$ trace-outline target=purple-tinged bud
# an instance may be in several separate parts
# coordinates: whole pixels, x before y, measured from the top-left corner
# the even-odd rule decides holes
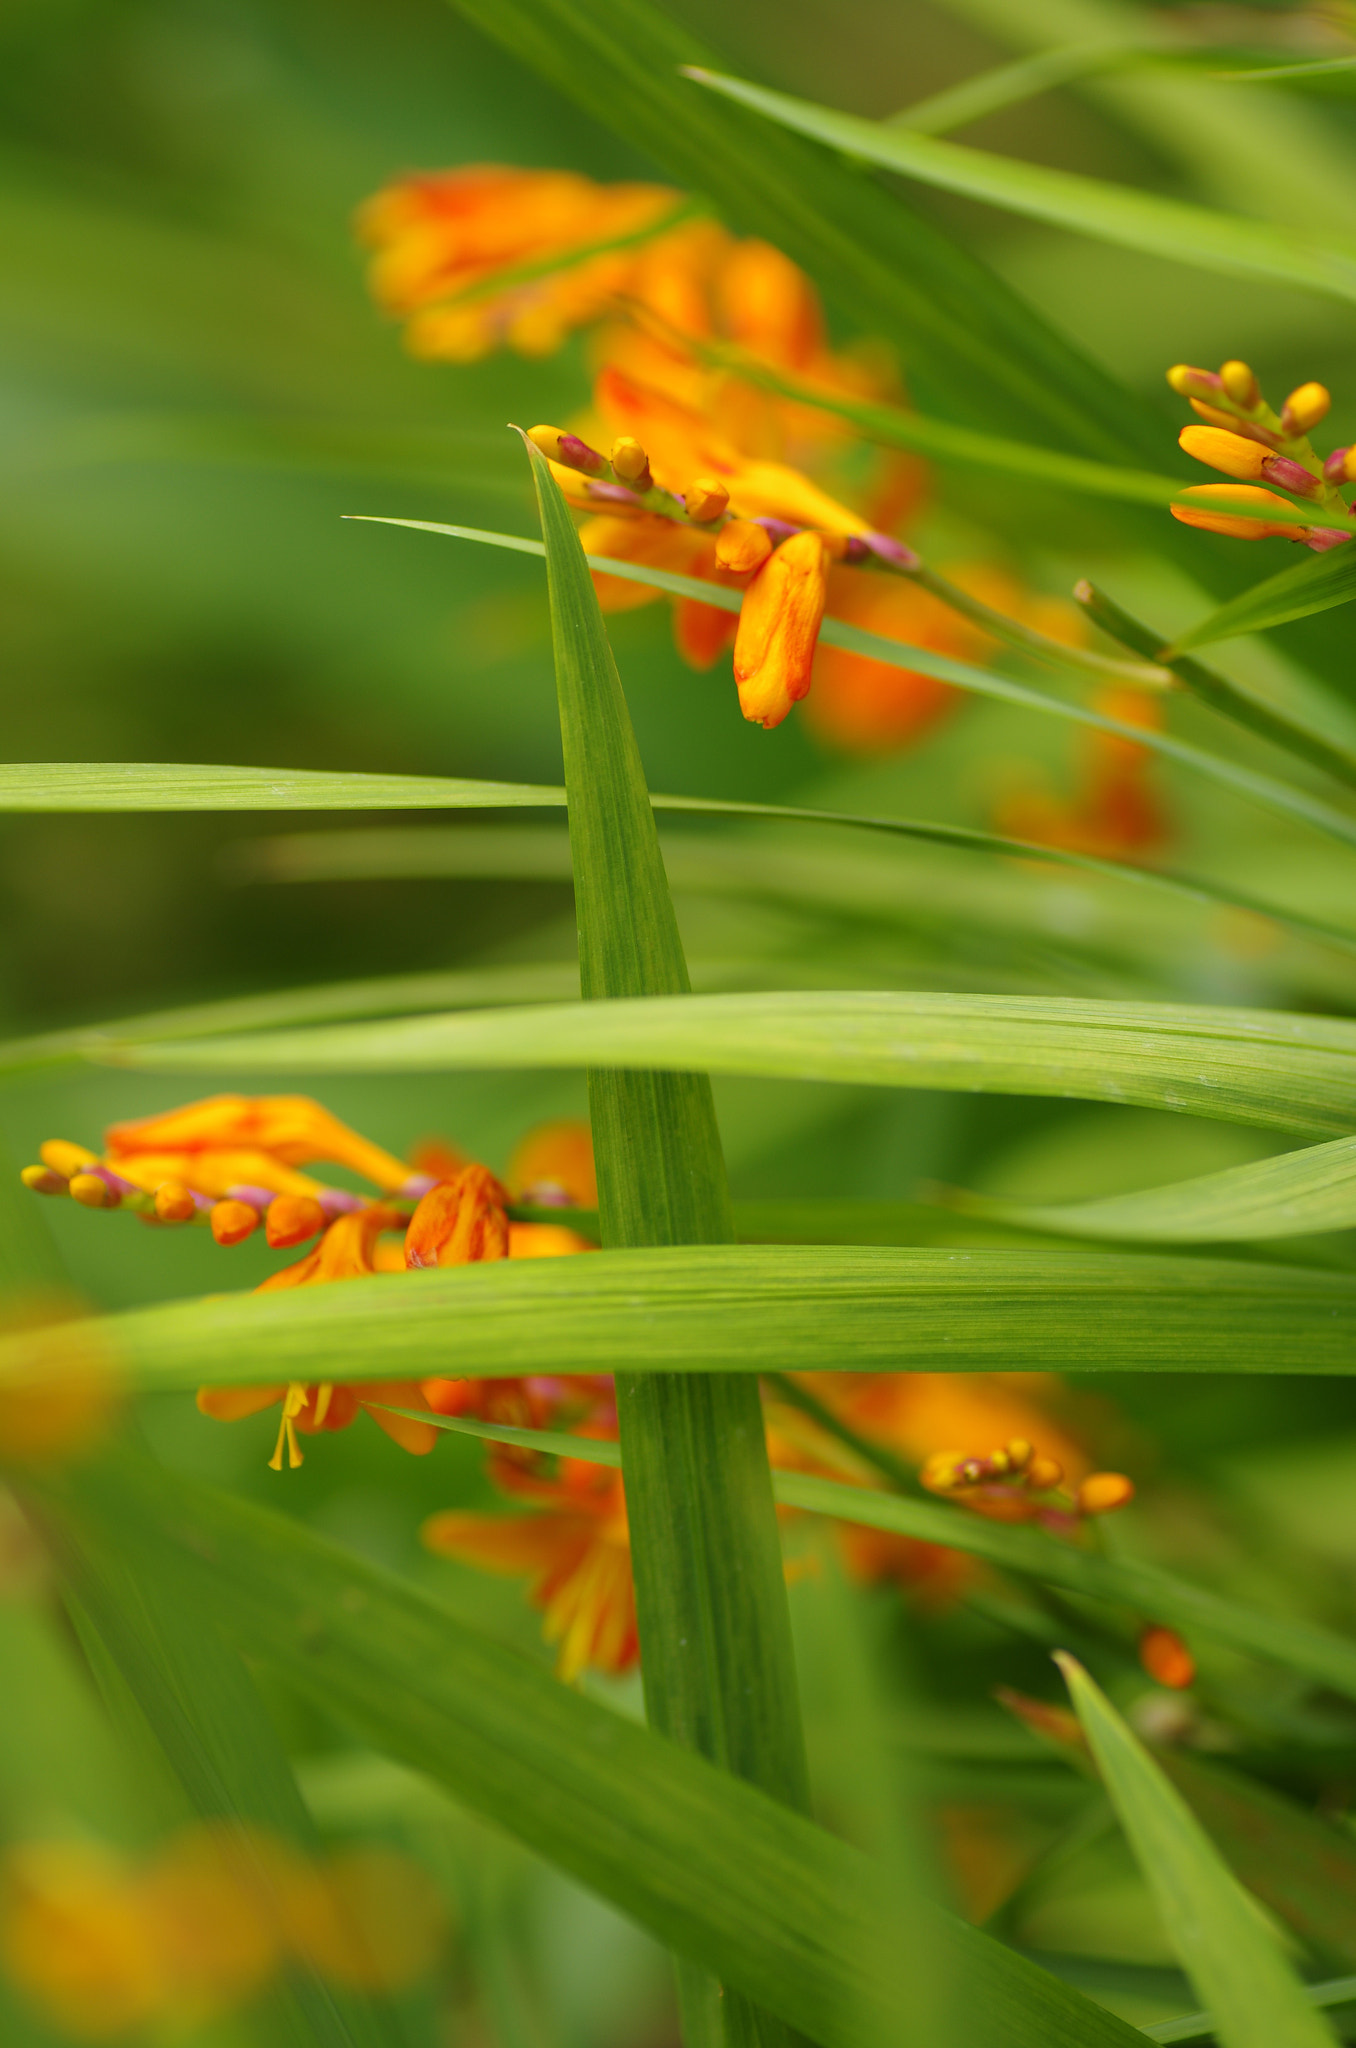
[[[575,434],[563,431],[559,437],[559,460],[565,465],[590,476],[599,476],[608,466],[606,458]]]
[[[332,1188],[323,1188],[316,1198],[328,1221],[332,1221],[340,1216],[353,1213],[367,1206],[363,1198],[348,1191]]]
[[[225,1199],[244,1203],[262,1212],[267,1210],[274,1199],[276,1191],[256,1184],[234,1184],[226,1190]]]
[[[108,1190],[120,1200],[128,1195],[137,1195],[144,1192],[133,1183],[100,1162],[95,1162],[81,1169],[84,1174],[95,1177],[102,1181]]]
[[[1353,535],[1349,530],[1320,527],[1301,529],[1299,536],[1305,545],[1317,552],[1324,552],[1353,539]]]
[[[544,1207],[575,1207],[571,1192],[558,1182],[547,1180],[534,1183],[523,1190],[521,1201],[529,1206]]]
[[[1172,367],[1166,373],[1169,384],[1179,395],[1208,397],[1214,394],[1222,394],[1225,389],[1223,378],[1219,374],[1188,365],[1180,364]]]
[[[635,492],[625,486],[610,482],[590,480],[588,495],[590,500],[622,505],[634,510],[640,502]]]
[[[913,550],[899,541],[882,533],[870,532],[859,536],[866,548],[878,558],[903,570],[912,572],[921,567],[921,557]]]
[[[1324,476],[1329,483],[1340,485],[1347,482],[1356,481],[1356,449],[1349,447],[1339,447],[1328,456],[1324,464]]]
[[[1322,485],[1303,465],[1287,457],[1277,455],[1263,460],[1259,472],[1266,480],[1298,495],[1313,497],[1321,495]]]
[[[415,1173],[405,1180],[395,1192],[398,1199],[406,1199],[418,1202],[439,1184],[435,1176],[424,1173]]]

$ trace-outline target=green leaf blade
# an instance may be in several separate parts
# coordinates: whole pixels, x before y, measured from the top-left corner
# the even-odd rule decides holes
[[[1261,632],[1356,600],[1356,550],[1344,544],[1306,560],[1271,577],[1237,596],[1179,637],[1168,656],[1244,634]]]
[[[1223,2048],[1334,2048],[1336,2036],[1311,2004],[1270,1933],[1184,1801],[1092,1680],[1072,1656],[1057,1656],[1095,1760],[1143,1874],[1158,1903],[1163,1925],[1198,1993],[1208,2007]]]

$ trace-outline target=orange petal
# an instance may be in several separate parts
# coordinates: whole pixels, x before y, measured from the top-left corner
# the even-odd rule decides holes
[[[565,1226],[539,1223],[523,1223],[511,1221],[508,1226],[509,1242],[508,1257],[516,1259],[564,1256],[599,1250],[595,1243]]]
[[[270,1386],[207,1388],[198,1389],[196,1404],[200,1412],[217,1420],[232,1421],[245,1418],[281,1401],[287,1391],[284,1383]]]
[[[413,1381],[378,1383],[362,1383],[352,1390],[382,1430],[403,1449],[415,1456],[426,1455],[434,1449],[441,1433],[436,1426],[389,1412],[389,1407],[428,1410],[429,1404],[420,1385]]]
[[[220,1094],[155,1117],[112,1126],[106,1135],[110,1151],[126,1154],[172,1150],[252,1149],[267,1153],[284,1164],[295,1166],[322,1160],[346,1165],[383,1188],[397,1189],[408,1176],[408,1167],[345,1126],[319,1103],[302,1096],[253,1097]]]
[[[567,1118],[548,1121],[533,1128],[521,1139],[510,1157],[506,1180],[519,1199],[527,1202],[545,1195],[549,1202],[565,1195],[574,1206],[591,1209],[597,1205],[598,1193],[591,1130],[586,1120]]]
[[[828,556],[820,534],[805,531],[788,539],[775,551],[745,592],[735,645],[734,670],[743,716],[770,729],[782,722],[793,703],[808,692],[817,637],[826,602]]]

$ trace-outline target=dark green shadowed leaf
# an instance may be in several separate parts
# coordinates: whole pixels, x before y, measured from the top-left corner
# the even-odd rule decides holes
[[[911,1988],[875,1975],[868,1960],[890,1952],[889,1931],[897,1906],[877,1864],[764,1793],[553,1680],[537,1662],[471,1628],[435,1599],[285,1518],[180,1480],[126,1451],[73,1474],[83,1522],[175,1578],[180,1596],[211,1611],[246,1652],[283,1672],[327,1713],[340,1715],[367,1742],[425,1773],[649,1929],[827,2048],[866,2048],[913,2039]],[[920,1902],[915,1904],[982,2024],[987,2048],[1134,2048],[1136,2030],[986,1936]]]
[[[1324,553],[1314,555],[1250,588],[1205,618],[1176,641],[1168,656],[1242,634],[1260,632],[1356,600],[1356,548],[1341,544]]]
[[[1349,303],[1356,300],[1356,255],[1311,244],[1267,224],[1061,170],[1035,165],[839,112],[710,71],[689,70],[698,83],[801,134],[911,178],[1101,240],[1213,272],[1306,288]]]
[[[1145,1879],[1158,1904],[1164,1928],[1202,2001],[1209,2007],[1223,2048],[1334,2048],[1336,2036],[1311,2004],[1271,1933],[1182,1798],[1076,1659],[1061,1653],[1057,1658],[1105,1785]]]
[[[936,394],[956,419],[1118,462],[1155,460],[1162,436],[1152,412],[1111,380],[984,265],[867,176],[823,151],[695,88],[679,74],[683,65],[719,63],[718,57],[647,0],[453,0],[458,11],[689,190],[705,195],[741,231],[765,236],[804,267],[858,328],[881,333],[899,347],[918,386]]]
[[[540,1006],[175,1042],[105,1046],[104,1062],[166,1072],[405,1072],[596,1066],[681,1069],[691,1064],[725,1074],[890,1086],[1078,1098],[1163,1108],[1321,1139],[1350,1135],[1356,1120],[1356,1022],[1277,1011],[1065,998],[935,995],[888,991],[774,991]]]
[[[809,1798],[790,1625],[757,1385],[753,1378],[726,1373],[695,1380],[621,1370],[616,1390],[648,1719],[663,1732],[798,1808]],[[566,503],[541,453],[525,438],[542,518],[567,792],[584,1008],[605,1009],[611,999],[684,994],[690,985],[638,747],[587,564]],[[710,1081],[683,1061],[663,1072],[590,1065],[588,1083],[603,1243],[616,1246],[722,1243],[734,1239],[729,1194]],[[774,2048],[786,2031],[680,1960],[678,1978],[686,2048],[741,2048],[745,2040]]]

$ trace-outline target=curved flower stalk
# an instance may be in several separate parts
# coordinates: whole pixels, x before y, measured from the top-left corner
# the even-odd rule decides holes
[[[1351,527],[1324,524],[1322,515],[1347,517],[1349,508],[1342,491],[1356,480],[1356,449],[1338,446],[1325,459],[1316,453],[1308,436],[1330,412],[1331,396],[1322,384],[1311,381],[1292,390],[1278,413],[1267,402],[1253,370],[1241,360],[1229,360],[1216,373],[1180,363],[1166,373],[1173,390],[1186,397],[1201,423],[1183,427],[1178,441],[1186,453],[1237,482],[1190,487],[1170,510],[1180,522],[1230,537],[1245,539],[1284,538],[1322,553],[1353,538]],[[1294,520],[1295,501],[1314,515],[1312,523]]]

